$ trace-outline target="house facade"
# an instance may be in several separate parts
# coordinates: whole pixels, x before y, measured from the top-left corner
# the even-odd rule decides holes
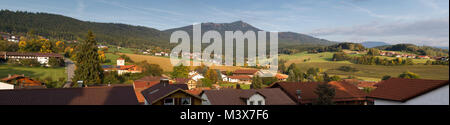
[[[48,65],[48,62],[50,58],[56,58],[61,59],[65,58],[60,54],[54,53],[38,53],[24,52],[26,53],[20,52],[3,52],[4,55],[0,56],[6,59],[19,61],[21,59],[33,59],[37,60],[40,64],[49,66]]]
[[[414,79],[410,79],[392,78],[381,82],[376,85],[377,89],[373,90],[368,97],[374,99],[374,105],[449,105],[449,80],[436,80]]]
[[[3,84],[4,83],[2,88],[10,88],[12,84],[13,88],[14,89],[19,89],[36,88],[46,88],[44,84],[39,81],[36,80],[28,77],[25,77],[25,75],[18,75],[14,74],[16,75],[8,75],[8,77],[3,78],[0,80]],[[10,85],[5,85],[8,84]]]
[[[7,90],[14,89],[14,85],[12,84],[1,82],[0,83],[0,90]]]

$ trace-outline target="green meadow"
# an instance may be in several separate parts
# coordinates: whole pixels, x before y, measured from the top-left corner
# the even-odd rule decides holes
[[[24,75],[32,78],[45,79],[48,77],[53,78],[51,79],[55,81],[62,77],[67,78],[67,74],[64,67],[59,68],[55,68],[35,67],[29,67],[15,66],[3,64],[1,64],[0,67],[0,78],[8,77],[8,74],[12,74],[10,75],[16,74],[20,75],[24,74]]]
[[[281,54],[279,58],[287,61],[285,66],[288,66],[293,63],[300,67],[304,72],[309,68],[320,68],[324,71],[332,75],[337,75],[344,78],[350,76],[354,76],[360,79],[370,81],[379,81],[383,76],[388,75],[394,77],[396,77],[403,72],[410,71],[420,75],[421,78],[425,79],[448,80],[449,78],[449,66],[441,65],[422,65],[428,60],[424,59],[412,59],[415,65],[393,66],[374,65],[370,65],[354,64],[347,61],[339,61],[337,62],[331,61],[333,54],[332,52],[326,52],[314,54],[308,54],[307,52],[304,52],[291,55],[287,55]],[[357,72],[346,72],[337,69],[342,66],[349,66],[357,69]],[[354,54],[350,56],[361,56],[361,54]],[[394,57],[381,57],[383,58],[394,59]]]

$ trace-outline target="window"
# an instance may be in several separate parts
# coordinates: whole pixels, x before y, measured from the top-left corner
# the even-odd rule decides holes
[[[249,105],[254,105],[254,101],[250,101]]]
[[[174,99],[172,98],[168,98],[164,99],[164,105],[174,105]]]
[[[181,98],[181,104],[184,105],[191,105],[191,98],[189,97],[185,98]]]
[[[262,101],[260,101],[262,100],[258,101],[258,105],[262,105]]]

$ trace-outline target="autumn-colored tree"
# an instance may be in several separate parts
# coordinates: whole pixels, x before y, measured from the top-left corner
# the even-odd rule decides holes
[[[65,48],[65,43],[61,41],[57,41],[55,44],[56,48],[58,52],[63,52]]]
[[[38,40],[42,42],[42,47],[41,45],[40,52],[43,53],[53,53],[52,46],[51,42],[49,40],[45,39],[40,39],[42,40]]]
[[[99,59],[101,62],[105,62],[106,60],[105,52],[101,50],[98,50]]]
[[[216,70],[212,69],[208,69],[206,73],[205,72],[205,77],[212,81],[213,83],[217,83],[218,81],[218,74]]]
[[[19,44],[19,51],[22,52],[26,52],[27,42],[25,41],[20,41]]]

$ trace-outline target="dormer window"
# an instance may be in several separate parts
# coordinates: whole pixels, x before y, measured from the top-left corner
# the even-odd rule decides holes
[[[258,103],[258,105],[262,105],[262,100],[259,100]]]
[[[174,99],[172,98],[168,98],[164,99],[164,105],[174,105]]]
[[[189,97],[185,98],[181,98],[182,105],[191,105],[191,98]]]
[[[253,101],[248,102],[251,103],[248,105],[254,105],[254,101]]]

